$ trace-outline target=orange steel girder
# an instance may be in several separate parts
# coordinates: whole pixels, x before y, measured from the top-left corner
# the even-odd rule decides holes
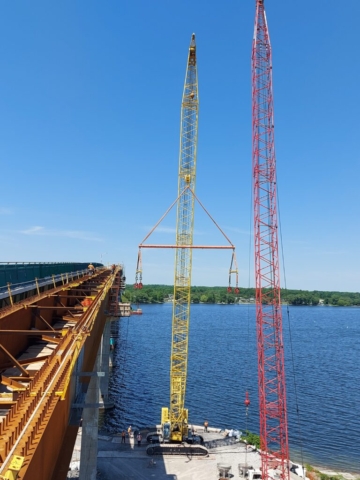
[[[9,411],[0,423],[0,479],[9,469],[10,463],[22,457],[24,461],[19,463],[19,477],[23,480],[48,480],[52,478],[66,478],[66,472],[71,458],[59,458],[62,451],[64,439],[69,439],[68,431],[72,432],[71,438],[75,441],[74,426],[68,426],[72,402],[70,385],[72,372],[81,350],[84,352],[81,370],[85,372],[92,371],[107,316],[109,292],[114,282],[114,277],[109,270],[104,270],[90,278],[86,276],[81,280],[66,284],[48,291],[31,302],[15,306],[4,314],[0,313],[0,371],[3,384],[19,392],[13,394],[13,398],[0,403],[9,406]],[[52,343],[54,351],[51,355],[23,360],[16,359],[31,343],[31,338],[41,339]],[[60,331],[54,331],[52,324],[61,317],[74,318],[74,311],[78,316],[72,325]],[[31,378],[21,375],[23,367],[39,361],[44,362],[39,370],[31,373]],[[18,370],[17,376],[4,375],[5,369],[12,363]],[[78,299],[85,298],[92,298],[91,304],[83,308]],[[62,466],[65,473],[63,477],[56,477],[55,466]],[[79,380],[83,386],[85,392],[89,378],[82,376]],[[43,319],[33,313],[41,310]],[[45,331],[46,323],[50,327]]]

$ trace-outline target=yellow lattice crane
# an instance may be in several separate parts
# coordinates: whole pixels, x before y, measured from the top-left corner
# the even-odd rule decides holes
[[[178,197],[139,245],[139,249],[134,288],[139,289],[143,288],[142,279],[142,266],[141,249],[146,248],[175,248],[174,289],[172,323],[172,332],[170,378],[170,407],[162,407],[161,418],[161,425],[157,427],[157,432],[150,433],[147,439],[153,443],[146,450],[149,455],[158,454],[177,453],[181,454],[204,455],[208,453],[206,447],[199,444],[192,438],[193,445],[186,442],[188,435],[188,411],[184,408],[186,390],[191,289],[192,249],[232,249],[232,256],[229,273],[229,286],[228,291],[232,291],[230,286],[232,273],[236,275],[236,284],[235,293],[238,293],[238,274],[234,246],[205,208],[195,194],[199,99],[198,92],[197,65],[195,35],[193,34],[190,43],[182,101],[181,116],[179,163],[178,178]],[[193,245],[194,219],[194,211],[195,199],[230,244],[226,246],[212,245]],[[174,206],[177,203],[176,243],[172,245],[146,244],[146,241]]]
[[[188,419],[187,411],[184,407],[186,387],[188,350],[188,339],[190,312],[190,298],[192,263],[192,247],[193,243],[196,167],[198,127],[198,111],[199,105],[197,71],[195,34],[193,34],[190,43],[183,95],[182,99],[178,186],[176,243],[173,306],[172,325],[172,339],[170,377],[170,408],[162,408],[162,425],[168,425],[169,429],[164,429],[164,437],[167,432],[171,441],[182,441],[183,437],[188,434]]]

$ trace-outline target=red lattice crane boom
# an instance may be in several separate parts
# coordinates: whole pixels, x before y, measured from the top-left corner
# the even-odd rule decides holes
[[[264,5],[264,0],[256,0],[256,11],[252,53],[253,174],[254,206],[255,275],[256,279],[256,313],[258,360],[258,377],[260,420],[260,441],[262,468],[262,478],[266,480],[274,477],[273,469],[277,464],[277,472],[282,480],[289,479],[288,460],[289,456],[287,422],[286,397],[283,342],[282,335],[282,319],[279,270],[276,168],[274,140],[273,100],[272,89],[272,57],[270,41]]]

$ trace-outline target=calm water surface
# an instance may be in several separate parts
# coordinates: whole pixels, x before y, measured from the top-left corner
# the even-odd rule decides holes
[[[342,470],[360,472],[360,308],[312,307],[290,307],[290,320],[285,309],[283,314],[290,449],[292,460],[300,460],[302,450],[305,463]],[[206,418],[214,427],[246,429],[246,419],[244,403],[245,391],[249,391],[251,403],[248,420],[248,429],[255,432],[259,431],[257,387],[257,361],[254,305],[192,305],[189,341],[189,355],[186,406],[189,410],[189,422],[201,425]],[[169,378],[172,304],[142,305],[143,315],[124,318],[117,325],[117,345],[114,351],[110,393],[116,407],[106,414],[105,427],[113,433],[129,425],[142,426],[159,423],[161,407],[169,404]],[[297,415],[294,376],[296,381],[297,399],[300,420]],[[289,323],[293,354],[290,347]]]

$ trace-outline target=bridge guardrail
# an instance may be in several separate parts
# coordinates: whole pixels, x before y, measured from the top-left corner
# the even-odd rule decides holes
[[[63,284],[85,275],[88,271],[87,268],[79,271],[59,274],[46,277],[39,279],[36,278],[33,280],[16,284],[7,283],[7,286],[0,287],[0,300],[9,298],[12,305],[14,303],[12,298],[16,295],[27,292],[31,290],[39,290],[39,288],[52,284],[54,284],[54,288],[57,282],[62,281]]]

